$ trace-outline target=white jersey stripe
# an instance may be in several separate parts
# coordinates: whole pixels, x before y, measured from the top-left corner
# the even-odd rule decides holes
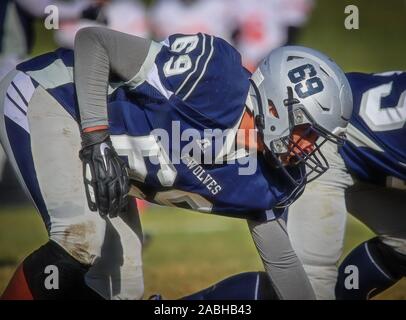
[[[255,289],[255,293],[254,300],[258,300],[258,296],[259,282],[259,274],[257,274],[256,284]]]
[[[31,98],[34,92],[35,88],[29,76],[22,72],[18,72],[12,82],[14,83],[18,90],[20,94],[22,94],[26,102],[27,101],[28,102]],[[12,97],[14,97],[14,93],[13,95],[11,90],[10,92],[10,88],[9,86],[7,93]],[[16,101],[18,100],[13,99]]]
[[[384,150],[367,136],[354,126],[350,123],[347,128],[347,137],[348,141],[352,143],[357,147],[368,147],[379,152],[384,152]]]
[[[27,111],[27,105],[21,96],[18,89],[16,90],[12,84],[13,84],[13,81],[7,92],[7,96],[12,100],[26,113]],[[24,98],[25,100],[25,97]]]
[[[27,111],[25,110],[21,107],[20,106],[7,92],[6,94],[6,99],[12,103],[16,108],[22,112],[22,113],[27,114]]]
[[[26,102],[29,102],[35,90],[35,88],[29,76],[21,72],[19,72],[13,79],[14,87],[11,83],[7,91],[7,96],[4,103],[4,115],[22,128],[29,133],[29,126],[27,117],[26,113],[27,111],[27,107]],[[24,97],[25,101],[19,95],[19,93]],[[16,92],[16,87],[19,92],[20,93]],[[14,97],[18,98],[20,99],[14,99]]]
[[[365,243],[364,245],[368,256],[371,261],[378,270],[379,271],[387,278],[390,280],[392,280],[392,278],[383,271],[380,267],[375,261],[371,255],[368,247],[368,243]]]
[[[202,51],[200,55],[198,57],[196,61],[194,70],[191,72],[189,74],[185,79],[181,85],[174,94],[178,94],[180,91],[185,85],[190,78],[197,70],[201,59],[204,55],[206,51],[206,37],[203,33],[203,40]]]
[[[29,133],[29,129],[27,116],[18,108],[14,105],[11,100],[6,98],[5,100],[4,107],[4,115],[22,128],[27,132]]]
[[[200,75],[192,87],[189,91],[183,98],[182,100],[184,101],[188,98],[195,88],[203,76],[207,68],[207,66],[212,56],[214,51],[214,47],[213,43],[214,39],[212,35],[210,43],[211,47],[209,55],[206,61],[203,69]]]

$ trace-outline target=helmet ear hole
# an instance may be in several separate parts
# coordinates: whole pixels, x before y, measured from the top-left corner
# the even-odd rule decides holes
[[[265,124],[264,117],[261,115],[256,115],[255,118],[255,123],[256,127],[263,129],[265,128]]]
[[[279,118],[279,115],[277,110],[272,100],[268,99],[268,107],[269,113],[273,115],[275,118]]]

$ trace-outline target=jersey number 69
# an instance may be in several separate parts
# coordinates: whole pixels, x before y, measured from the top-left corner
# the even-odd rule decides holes
[[[171,51],[175,53],[180,53],[184,52],[184,54],[176,56],[172,56],[164,65],[163,70],[166,77],[177,75],[181,74],[189,70],[192,66],[192,62],[188,54],[195,49],[198,43],[199,39],[197,35],[187,36],[178,38],[172,43],[171,47]]]

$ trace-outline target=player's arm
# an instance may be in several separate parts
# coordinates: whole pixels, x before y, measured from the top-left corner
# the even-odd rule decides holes
[[[273,287],[280,299],[285,300],[302,300],[315,299],[315,295],[311,285],[300,261],[294,251],[290,243],[285,226],[285,222],[281,219],[264,222],[257,222],[248,220],[248,225],[255,245],[264,265],[265,270],[269,276]]]
[[[81,120],[82,136],[82,149],[79,154],[83,164],[83,171],[87,197],[90,209],[94,211],[98,210],[101,215],[117,215],[120,210],[126,206],[128,189],[128,179],[127,166],[119,157],[115,151],[110,140],[108,130],[107,103],[107,95],[109,76],[113,72],[124,81],[130,80],[142,70],[142,66],[154,58],[148,58],[152,41],[103,28],[92,27],[80,30],[75,39],[75,64],[74,69],[75,83]],[[157,54],[156,43],[154,43],[151,55]]]

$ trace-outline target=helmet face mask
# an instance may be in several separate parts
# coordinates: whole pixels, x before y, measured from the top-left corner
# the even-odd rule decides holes
[[[290,126],[289,135],[273,140],[265,150],[267,160],[271,163],[273,167],[282,169],[290,180],[293,185],[298,186],[304,183],[312,181],[328,170],[329,166],[327,161],[320,148],[327,140],[334,141],[334,139],[342,141],[342,138],[330,135],[316,128],[318,127],[301,106],[293,111],[288,111]],[[323,140],[319,143],[315,142],[311,151],[303,149],[300,144],[304,137],[311,133],[316,134],[318,138]],[[298,166],[303,164],[307,168],[306,172],[300,179],[296,179],[284,168],[287,166]],[[288,109],[295,103],[299,102],[291,98],[291,88],[288,86],[288,97],[284,102]],[[293,139],[293,133],[295,128],[306,127],[302,132],[301,137],[297,140]]]
[[[299,185],[303,182],[307,183],[312,181],[317,178],[329,169],[328,161],[327,160],[321,151],[321,146],[328,140],[323,137],[318,137],[323,141],[320,143],[315,142],[311,151],[305,150],[300,146],[300,143],[303,138],[299,138],[299,140],[295,141],[291,138],[288,139],[288,142],[284,141],[284,143],[288,149],[288,153],[291,157],[288,163],[282,161],[282,167],[289,166],[299,166],[303,164],[306,170],[305,175],[301,177],[299,181],[295,180],[291,181],[295,186]],[[312,127],[308,127],[307,130],[309,131],[313,131]]]
[[[343,71],[328,57],[317,51],[307,48],[296,46],[280,47],[273,51],[265,58],[251,78],[250,95],[254,97],[254,108],[255,124],[264,145],[264,155],[273,167],[280,168],[295,188],[280,206],[287,206],[297,198],[304,189],[305,184],[315,179],[328,170],[329,166],[327,160],[321,151],[321,146],[328,141],[337,144],[343,144],[345,130],[352,112],[352,95],[350,86]],[[317,134],[318,138],[314,143],[312,150],[302,150],[301,141],[307,134]],[[293,139],[293,132],[300,127],[306,127],[299,139]],[[294,176],[289,172],[292,167],[301,168],[300,177]],[[272,103],[272,108],[265,107]]]

